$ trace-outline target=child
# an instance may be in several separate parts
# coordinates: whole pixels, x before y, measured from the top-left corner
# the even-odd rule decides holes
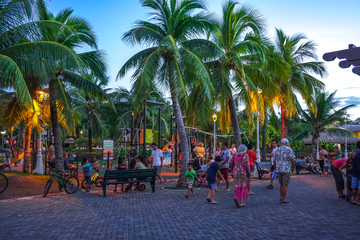
[[[86,187],[84,188],[86,188],[85,192],[89,192],[89,187],[91,183],[91,167],[96,164],[97,164],[97,160],[94,164],[90,163],[89,162],[87,158],[83,158],[82,163],[83,172],[85,180],[86,180],[86,185],[85,183]]]
[[[207,180],[209,189],[209,193],[207,199],[207,201],[213,204],[217,204],[218,202],[215,201],[215,190],[217,189],[216,180],[217,174],[219,174],[219,175],[224,182],[225,180],[220,171],[220,166],[224,165],[221,163],[222,159],[219,155],[215,158],[215,162],[212,162],[210,165],[208,170],[207,171]]]
[[[324,175],[329,175],[330,177],[329,167],[330,169],[330,164],[328,159],[328,155],[326,153],[324,156]]]
[[[192,168],[192,164],[190,163],[188,163],[187,168],[186,174],[185,175],[187,179],[188,190],[186,195],[185,196],[187,199],[189,196],[191,191],[191,197],[194,197],[195,195],[193,191],[192,186],[195,180],[195,175],[196,175],[193,169]]]

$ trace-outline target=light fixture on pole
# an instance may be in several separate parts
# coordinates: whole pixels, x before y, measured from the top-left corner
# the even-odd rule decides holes
[[[0,132],[2,136],[2,145],[4,145],[4,135],[6,134],[6,130],[4,130]]]
[[[215,112],[212,116],[212,119],[214,123],[214,147],[213,145],[214,149],[214,158],[215,160],[216,150],[216,126],[217,116]]]
[[[38,174],[44,174],[42,156],[42,138],[41,140],[42,135],[42,131],[40,131],[39,138],[39,142],[37,152],[37,157],[35,173]],[[42,115],[42,103],[45,98],[45,93],[42,91],[38,91],[37,94],[38,95],[37,97],[40,104],[39,109],[40,107],[39,124],[40,125],[41,125]]]
[[[13,136],[13,132],[15,128],[14,127],[13,125],[11,128],[11,139]]]
[[[257,162],[260,162],[260,158],[261,158],[260,154],[259,139],[259,102],[257,102],[257,109],[256,107],[257,111],[257,145],[256,152]],[[258,87],[257,94],[258,92],[258,97],[262,94],[262,90],[259,88]]]
[[[347,133],[345,133],[345,149],[344,156],[347,160],[348,156],[348,152],[347,145],[348,140]],[[351,116],[348,114],[344,114],[343,116],[345,120],[345,130],[348,130],[346,129],[347,127],[347,119]]]

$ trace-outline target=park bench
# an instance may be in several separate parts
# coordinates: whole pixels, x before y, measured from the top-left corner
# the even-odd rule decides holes
[[[157,169],[150,169],[128,170],[109,170],[107,169],[104,176],[104,180],[102,184],[104,198],[106,195],[106,189],[107,185],[112,185],[129,183],[133,183],[150,182],[152,188],[152,192],[155,192],[156,170]]]
[[[259,180],[261,180],[263,175],[269,173],[270,171],[271,166],[271,162],[255,162],[256,167],[257,169]]]
[[[306,164],[305,161],[306,160],[300,159],[296,159],[295,162],[296,175],[299,175],[301,170],[304,169],[308,169]]]

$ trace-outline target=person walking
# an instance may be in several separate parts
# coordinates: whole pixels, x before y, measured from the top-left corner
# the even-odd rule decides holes
[[[248,145],[248,151],[246,152],[249,158],[250,169],[249,174],[247,171],[246,173],[248,181],[247,182],[247,190],[249,195],[254,195],[255,193],[251,191],[251,183],[253,175],[253,173],[255,169],[255,162],[257,159],[256,152],[254,151],[254,147],[251,143],[249,144]]]
[[[289,140],[285,138],[281,140],[281,146],[276,149],[274,153],[275,161],[275,168],[278,175],[279,182],[280,184],[280,204],[287,204],[290,203],[286,201],[286,198],[288,186],[290,182],[290,178],[291,174],[295,169],[295,156],[292,149],[288,146],[289,144]]]
[[[222,162],[221,161],[222,165],[220,168],[220,171],[222,175],[225,180],[226,184],[226,191],[230,191],[229,181],[228,174],[229,166],[229,162],[232,156],[230,150],[228,149],[228,145],[225,141],[223,144],[222,142],[222,150],[221,154]],[[218,176],[217,184],[221,183],[220,182],[220,176]]]
[[[151,167],[156,169],[156,173],[158,178],[159,178],[160,182],[160,184],[164,182],[165,181],[161,176],[161,169],[163,165],[163,162],[164,158],[162,152],[158,147],[156,143],[152,143],[152,148],[153,148],[151,156],[152,158]]]
[[[277,174],[273,174],[275,170],[275,159],[274,154],[276,150],[278,147],[277,141],[276,140],[272,140],[271,146],[272,148],[273,149],[271,154],[270,155],[271,164],[270,173],[270,184],[266,187],[271,190],[273,189],[273,185],[274,179],[276,175]]]
[[[250,170],[249,157],[247,153],[247,147],[243,144],[239,146],[238,152],[230,162],[230,166],[232,166],[232,171],[235,184],[235,189],[236,191],[234,199],[235,204],[237,208],[244,207],[245,205],[243,201],[243,199],[247,199],[248,195],[248,191],[246,183],[247,181],[247,175],[251,175]]]

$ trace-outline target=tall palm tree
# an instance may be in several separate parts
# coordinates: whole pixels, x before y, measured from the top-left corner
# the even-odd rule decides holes
[[[321,78],[326,72],[324,65],[322,62],[317,61],[318,58],[316,54],[316,44],[311,41],[307,41],[305,36],[301,34],[298,34],[291,36],[286,35],[282,30],[276,28],[275,47],[274,51],[283,58],[281,59],[288,65],[283,71],[289,71],[289,74],[285,77],[280,77],[276,78],[277,85],[281,88],[276,100],[281,109],[282,133],[283,138],[287,137],[287,120],[293,115],[296,110],[295,105],[296,101],[296,97],[295,93],[299,93],[309,106],[313,101],[315,92],[322,89],[325,85],[319,80],[310,74],[319,75]]]
[[[208,63],[213,72],[214,85],[217,90],[217,98],[221,107],[220,117],[221,125],[227,127],[230,118],[237,148],[241,143],[241,138],[239,125],[236,106],[238,101],[243,101],[246,105],[250,105],[251,101],[250,93],[256,91],[256,79],[251,76],[258,72],[258,62],[265,59],[265,53],[266,49],[261,34],[263,30],[263,20],[260,14],[255,9],[244,6],[239,7],[237,2],[230,0],[223,5],[223,12],[222,17],[216,24],[217,30],[211,35],[221,53],[219,58]],[[239,93],[239,99],[234,99],[234,93]]]
[[[299,120],[301,128],[303,129],[303,133],[299,134],[297,138],[305,136],[311,134],[312,138],[312,152],[315,153],[317,152],[317,143],[321,132],[345,133],[346,131],[336,126],[336,122],[337,123],[343,120],[343,116],[347,109],[348,110],[356,105],[348,105],[340,109],[336,109],[339,104],[339,101],[335,101],[335,97],[336,91],[331,93],[324,93],[320,92],[315,94],[315,101],[310,104],[308,110],[303,110],[299,107],[300,118]]]
[[[137,21],[135,27],[126,33],[123,38],[125,42],[128,42],[134,45],[145,45],[149,47],[139,52],[132,57],[123,65],[118,74],[118,78],[122,78],[129,70],[135,68],[135,72],[132,77],[134,84],[134,89],[137,94],[141,94],[153,85],[164,86],[170,91],[174,113],[179,132],[180,140],[180,144],[182,155],[180,173],[178,185],[184,184],[186,168],[189,158],[189,151],[187,143],[187,138],[181,108],[179,102],[179,96],[181,95],[187,98],[186,87],[190,81],[198,81],[202,83],[204,87],[204,93],[203,97],[210,99],[213,90],[209,71],[201,59],[195,52],[200,52],[199,48],[206,52],[206,46],[210,43],[206,40],[192,38],[205,33],[206,29],[212,25],[208,13],[204,11],[205,7],[201,1],[197,0],[140,0],[142,6],[151,8],[151,21]]]
[[[66,9],[62,11],[55,16],[51,13],[47,11],[45,3],[39,0],[39,7],[41,10],[39,14],[41,20],[47,22],[53,23],[55,27],[51,29],[40,27],[44,40],[53,42],[65,49],[71,54],[72,60],[76,62],[69,65],[68,59],[61,61],[44,61],[52,68],[44,73],[41,79],[43,84],[49,85],[49,97],[52,127],[55,143],[55,162],[57,173],[64,174],[64,167],[62,155],[62,143],[60,126],[59,121],[59,110],[62,109],[65,113],[64,117],[66,117],[69,125],[72,125],[71,129],[75,130],[71,100],[66,90],[68,86],[72,86],[78,89],[82,89],[95,96],[101,97],[105,98],[105,94],[100,87],[89,79],[85,73],[89,73],[94,76],[100,79],[106,79],[105,73],[106,69],[103,59],[103,53],[97,50],[96,37],[89,23],[83,18],[76,16],[72,16],[73,9]],[[82,51],[89,48],[93,51]]]

